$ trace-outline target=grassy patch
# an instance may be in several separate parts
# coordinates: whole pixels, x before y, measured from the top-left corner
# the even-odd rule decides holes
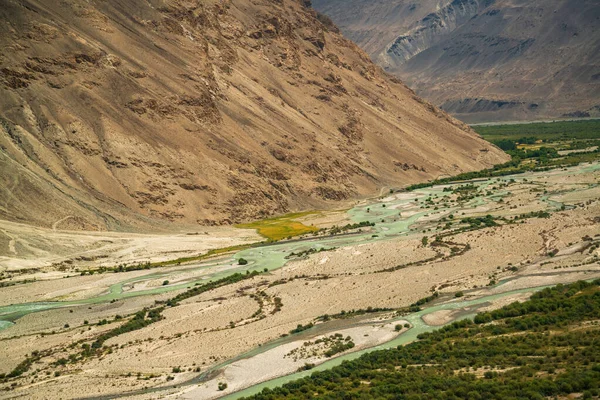
[[[237,228],[250,229],[256,229],[259,234],[266,238],[274,241],[301,235],[318,231],[318,228],[306,225],[296,220],[302,217],[309,215],[317,214],[317,212],[311,211],[308,212],[294,213],[244,224],[240,224],[236,225]]]

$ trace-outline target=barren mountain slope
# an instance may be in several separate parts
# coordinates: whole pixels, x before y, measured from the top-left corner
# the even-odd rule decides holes
[[[347,38],[355,42],[371,56],[376,56],[383,52],[388,44],[408,31],[415,22],[422,19],[436,9],[439,0],[410,1],[406,0],[312,0],[312,5],[318,12],[331,18]]]
[[[507,156],[478,137],[469,128],[416,97],[413,92],[381,71],[352,43],[317,20],[314,11],[295,0],[232,1],[125,0],[5,0],[0,8],[0,218],[66,229],[131,229],[155,224],[154,220],[207,224],[235,222],[298,209],[333,206],[340,201],[376,193],[379,187],[402,184],[482,168],[505,160]]]
[[[378,0],[374,2],[365,0],[315,0],[315,8],[333,19],[345,34],[366,50],[376,62],[402,79],[420,95],[454,115],[469,122],[508,120],[529,120],[560,117],[600,116],[600,2],[593,0],[570,1],[566,0],[437,0],[417,2],[410,0]]]

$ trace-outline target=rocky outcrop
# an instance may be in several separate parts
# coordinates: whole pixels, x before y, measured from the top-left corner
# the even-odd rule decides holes
[[[401,65],[413,57],[425,50],[438,43],[456,29],[461,26],[491,4],[496,0],[452,0],[434,12],[428,14],[404,34],[398,37],[386,48],[384,53],[377,59],[381,64],[387,67]]]
[[[566,0],[529,1],[525,0],[354,0],[314,0],[315,7],[333,19],[343,32],[365,49],[378,64],[404,81],[420,95],[467,122],[478,122],[551,119],[563,116],[600,116],[596,108],[600,86],[600,52],[598,48],[600,37],[600,8],[596,0],[583,0],[576,3]],[[493,102],[505,103],[494,107]]]

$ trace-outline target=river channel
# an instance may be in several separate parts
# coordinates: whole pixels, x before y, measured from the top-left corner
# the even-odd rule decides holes
[[[56,308],[105,303],[140,296],[148,296],[186,289],[191,286],[222,278],[237,272],[273,270],[281,268],[289,261],[288,257],[292,251],[296,253],[310,249],[316,250],[354,245],[367,242],[397,239],[402,236],[418,233],[427,226],[422,224],[422,220],[429,220],[429,226],[437,224],[438,220],[449,214],[485,206],[500,199],[509,192],[502,190],[488,190],[510,180],[519,181],[533,181],[550,173],[554,175],[588,173],[600,169],[600,162],[565,169],[543,172],[534,172],[495,178],[474,180],[469,183],[483,189],[480,193],[485,193],[459,206],[431,209],[424,200],[430,197],[442,198],[451,194],[443,189],[456,184],[441,185],[408,192],[399,192],[380,199],[364,202],[347,211],[349,219],[355,222],[375,222],[375,226],[365,231],[346,235],[323,236],[293,241],[284,241],[239,251],[233,255],[179,267],[162,268],[159,272],[148,271],[148,273],[134,278],[127,278],[113,285],[103,294],[79,300],[39,302],[16,304],[0,307],[0,329],[6,329],[23,316],[32,313]],[[194,276],[183,283],[147,288],[143,284],[147,281],[166,278],[183,271]],[[549,212],[562,208],[562,203],[552,199],[553,193],[540,195],[539,200],[546,203]],[[248,265],[238,265],[237,260],[241,258],[248,260]],[[574,186],[572,191],[583,190],[588,187]],[[421,225],[418,231],[414,225]]]

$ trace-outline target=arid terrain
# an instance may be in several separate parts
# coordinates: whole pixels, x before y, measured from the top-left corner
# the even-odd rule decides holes
[[[109,2],[98,0],[7,0],[0,5],[0,219],[65,230],[172,231],[172,225],[226,225],[293,211],[337,207],[343,202],[375,194],[383,186],[400,185],[487,167],[507,159],[501,151],[484,141],[467,126],[414,95],[412,91],[377,67],[356,45],[316,19],[315,12],[299,0],[269,1],[227,0],[202,2],[167,0]]]
[[[596,113],[598,84],[597,7],[587,0],[573,11],[562,1],[526,3],[519,0],[346,2],[348,10],[362,3],[358,37],[347,29],[358,19],[346,16],[339,28],[307,0],[4,0],[0,6],[0,399],[192,399],[241,398],[382,349],[398,349],[450,323],[527,299],[550,285],[600,278],[600,139],[596,122],[471,127],[414,93],[398,75],[454,115],[520,119],[560,112],[577,117]],[[395,16],[414,13],[398,27]],[[517,95],[526,86],[532,99]],[[347,32],[363,49],[342,35]],[[325,0],[314,2],[321,11]]]
[[[600,8],[595,0],[578,1],[556,0],[533,1],[517,0],[313,0],[315,9],[331,18],[344,35],[355,42],[387,71],[399,77],[420,95],[465,122],[490,122],[600,116]]]
[[[55,232],[56,245],[45,248],[45,267],[34,271],[26,255],[13,254],[4,269],[0,297],[0,318],[5,321],[0,332],[3,382],[0,398],[165,398],[216,398],[301,369],[327,367],[377,346],[394,346],[414,339],[419,332],[430,330],[457,318],[525,299],[541,286],[600,277],[600,163],[572,167],[387,194],[380,198],[360,202],[345,212],[312,214],[298,219],[325,230],[301,238],[248,247],[207,258],[181,259],[179,263],[133,270],[100,269],[123,262],[127,247],[132,249],[127,263],[168,260],[169,248],[188,257],[222,246],[232,246],[261,240],[250,230],[221,227],[164,241],[154,252],[135,253],[138,244],[160,242],[157,236],[101,236],[103,241],[114,241],[103,254],[100,245],[92,249],[103,256],[94,261],[78,258],[95,233],[82,234],[83,241],[76,247],[69,232]],[[40,232],[9,224],[10,233],[32,250],[39,242]],[[63,242],[74,250],[70,254],[57,244]],[[421,312],[407,308],[414,303],[421,304]],[[239,279],[228,280],[237,271]],[[358,224],[341,230],[344,224]]]

